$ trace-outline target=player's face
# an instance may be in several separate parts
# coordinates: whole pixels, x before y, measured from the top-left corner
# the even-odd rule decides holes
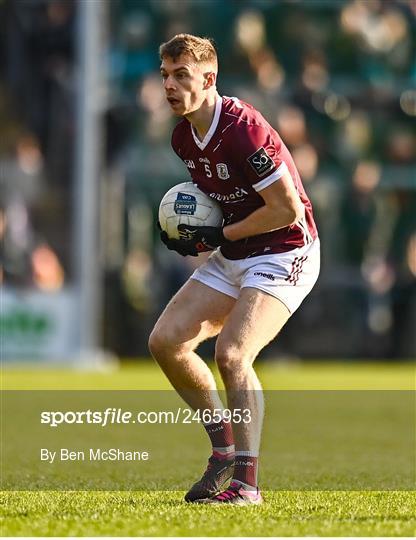
[[[207,87],[207,73],[204,73],[200,66],[195,63],[188,56],[181,56],[175,60],[169,57],[164,57],[160,68],[167,100],[172,110],[176,115],[185,116],[199,109],[205,98]]]

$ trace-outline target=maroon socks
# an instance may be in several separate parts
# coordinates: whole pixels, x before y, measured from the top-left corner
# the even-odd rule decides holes
[[[235,457],[235,461],[234,472],[232,482],[236,482],[243,486],[245,490],[257,490],[258,456],[249,451],[239,451],[235,452],[235,448],[231,423],[223,421],[203,425],[211,441],[213,449],[213,454],[216,458],[229,460]]]
[[[220,459],[229,459],[234,457],[234,450],[235,450],[231,423],[223,421],[203,425],[211,441],[213,449],[213,455]]]
[[[238,482],[243,485],[244,489],[257,489],[258,456],[254,456],[248,451],[237,451],[235,455],[235,461],[234,472],[232,481]]]

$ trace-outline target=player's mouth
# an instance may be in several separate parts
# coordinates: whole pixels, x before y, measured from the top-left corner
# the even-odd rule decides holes
[[[167,97],[167,100],[172,107],[175,107],[181,103],[182,102],[178,99],[171,97]]]

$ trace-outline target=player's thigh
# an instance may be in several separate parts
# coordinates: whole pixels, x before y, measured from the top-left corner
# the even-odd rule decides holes
[[[149,340],[150,348],[164,345],[170,347],[181,346],[185,345],[192,350],[203,341],[218,334],[222,328],[226,319],[236,302],[234,298],[224,294],[196,280],[189,279],[179,291],[172,298],[157,321]]]
[[[218,337],[216,347],[216,359],[221,369],[221,364],[227,367],[244,362],[253,362],[258,354],[280,331],[291,315],[288,309],[279,299],[255,288],[247,287],[242,289],[240,295],[233,308]]]

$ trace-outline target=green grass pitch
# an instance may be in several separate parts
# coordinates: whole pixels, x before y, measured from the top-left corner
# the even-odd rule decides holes
[[[0,492],[0,524],[2,536],[413,536],[416,530],[416,497],[414,491],[326,491],[317,489],[313,491],[264,491],[265,504],[260,507],[235,508],[188,505],[182,502],[183,491],[142,492],[78,491],[74,492],[30,491]],[[411,363],[396,364],[382,363],[334,363],[297,364],[267,363],[258,365],[258,372],[264,387],[270,390],[414,390],[415,368]],[[169,385],[154,364],[142,360],[124,365],[122,369],[112,372],[88,372],[45,369],[4,369],[2,375],[2,389],[169,389]]]

